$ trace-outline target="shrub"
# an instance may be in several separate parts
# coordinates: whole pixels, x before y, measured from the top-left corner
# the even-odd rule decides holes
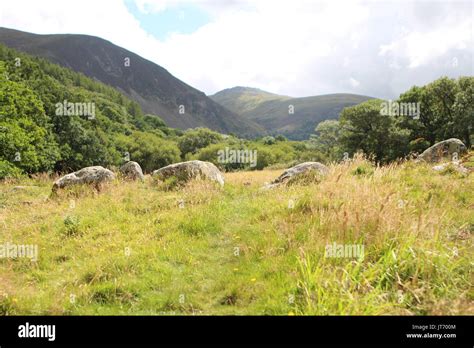
[[[67,216],[64,220],[63,222],[65,230],[64,229],[64,234],[68,236],[74,236],[79,234],[80,232],[80,223],[79,218],[78,218],[74,216]]]
[[[4,160],[0,160],[0,180],[6,179],[9,178],[18,178],[22,175],[22,171],[18,168],[9,162]]]

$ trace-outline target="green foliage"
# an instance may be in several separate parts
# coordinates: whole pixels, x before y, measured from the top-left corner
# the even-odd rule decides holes
[[[374,172],[374,167],[366,163],[363,164],[358,166],[351,172],[352,175],[357,176],[369,176],[373,174]]]
[[[67,216],[64,220],[63,222],[64,226],[64,234],[67,236],[74,236],[79,235],[81,231],[79,218],[75,216]]]
[[[341,160],[343,155],[339,143],[340,134],[341,128],[338,120],[327,120],[318,124],[315,130],[317,135],[312,135],[310,139],[310,146],[324,155],[328,160],[335,161]]]
[[[420,153],[436,142],[454,137],[461,139],[469,148],[472,142],[474,125],[474,77],[461,77],[456,80],[443,77],[423,87],[414,86],[402,95],[393,103],[400,107],[401,103],[409,103],[417,110],[417,115],[403,113],[399,115],[395,112],[386,114],[381,112],[388,102],[384,106],[381,100],[371,100],[355,106],[346,108],[341,113],[339,122],[330,120],[322,122],[316,128],[316,134],[311,137],[310,146],[324,155],[327,160],[339,160],[344,152],[352,155],[360,150],[369,155],[373,155],[376,161],[385,163],[402,158],[411,153]]]
[[[159,117],[152,115],[143,115],[139,105],[112,88],[84,76],[41,59],[31,57],[0,45],[0,158],[5,173],[15,173],[11,166],[28,173],[51,171],[70,171],[93,165],[111,166],[121,164],[123,147],[130,148],[137,160],[143,159],[145,168],[150,170],[179,159],[179,151],[176,146],[163,138],[176,136],[179,132],[169,129]],[[89,103],[94,106],[95,115],[82,115],[78,113],[63,116],[56,110],[64,103]]]
[[[178,146],[181,152],[183,160],[187,154],[195,154],[199,150],[208,146],[212,144],[215,144],[222,140],[222,135],[206,128],[195,128],[197,129],[190,130],[184,133],[178,140]]]
[[[145,132],[135,131],[129,136],[121,136],[117,138],[117,145],[121,152],[124,156],[128,153],[130,160],[139,162],[144,172],[149,172],[173,163],[178,162],[180,158],[180,154],[179,150],[174,142],[161,138],[154,134]],[[126,161],[129,159],[125,159],[122,161]]]
[[[415,153],[421,153],[430,146],[430,143],[426,140],[423,138],[418,138],[411,141],[410,140],[409,147],[409,151]]]
[[[1,178],[16,176],[20,173],[50,172],[54,171],[67,172],[91,165],[118,166],[122,164],[127,152],[130,159],[139,162],[146,173],[172,163],[192,158],[212,162],[227,171],[288,167],[299,162],[310,161],[328,162],[341,160],[345,152],[351,155],[361,150],[383,164],[406,156],[411,152],[421,152],[436,141],[456,136],[470,146],[474,125],[474,77],[462,77],[457,80],[442,78],[422,87],[414,87],[400,96],[398,102],[417,103],[421,105],[419,119],[408,116],[391,116],[381,115],[381,100],[371,100],[343,110],[339,121],[329,120],[319,123],[315,130],[316,134],[307,142],[288,141],[283,135],[268,136],[253,141],[239,139],[234,136],[225,136],[206,128],[198,128],[186,131],[171,129],[156,115],[144,115],[137,103],[130,100],[116,90],[80,74],[38,58],[31,57],[0,45],[0,148]],[[256,166],[247,163],[219,163],[217,153],[226,149],[258,152]],[[75,103],[92,103],[96,109],[93,117],[78,114],[63,116],[57,112],[58,107],[68,102]],[[337,99],[329,96],[324,98],[328,106],[338,104]],[[331,107],[325,111],[327,116],[334,117]],[[311,102],[306,98],[300,98],[302,102]],[[22,64],[16,64],[18,57]]]
[[[270,136],[267,136],[262,139],[262,143],[265,145],[272,145],[276,143],[276,139],[274,137]]]
[[[456,80],[443,77],[422,87],[413,87],[405,93],[401,94],[398,101],[403,102],[411,102],[420,103],[420,112],[419,119],[415,119],[406,116],[402,118],[403,126],[411,131],[410,140],[418,138],[425,138],[431,145],[438,141],[444,140],[453,137],[461,139],[469,148],[471,144],[471,138],[474,131],[474,77],[461,77]]]
[[[17,178],[21,177],[22,173],[20,169],[9,162],[4,160],[0,160],[0,180],[6,179],[9,178]]]
[[[283,141],[287,141],[287,139],[284,135],[280,134],[279,133],[276,137],[275,135],[275,140],[279,142]]]
[[[223,142],[211,145],[202,149],[191,158],[211,162],[220,168],[226,171],[247,170],[259,170],[276,164],[280,164],[287,166],[299,159],[300,151],[306,150],[306,146],[296,147],[293,144],[301,144],[297,142],[276,142],[271,145],[266,145],[259,141],[236,141],[232,139]],[[218,152],[227,150],[232,151],[242,151],[255,153],[256,159],[256,166],[251,163],[232,162],[232,161],[223,163],[219,162]]]
[[[361,149],[365,154],[374,154],[376,161],[387,162],[403,156],[407,153],[408,147],[408,143],[409,131],[400,127],[400,121],[395,117],[380,114],[382,100],[371,100],[356,106],[344,109],[340,117],[340,123],[341,127],[340,140],[343,149],[351,154]]]
[[[45,114],[42,104],[38,97],[25,84],[12,81],[4,78],[0,86],[0,159],[11,163],[27,172],[45,171],[51,169],[55,162],[59,157],[59,151],[51,133],[51,129],[48,123],[48,118]],[[0,64],[0,76],[5,76],[6,71],[4,64]]]

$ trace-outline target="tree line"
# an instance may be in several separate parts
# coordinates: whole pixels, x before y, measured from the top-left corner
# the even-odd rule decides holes
[[[402,158],[413,152],[421,151],[437,141],[456,136],[468,146],[472,144],[474,117],[474,77],[461,77],[456,80],[443,77],[423,87],[414,87],[402,94],[396,102],[405,103],[420,103],[420,112],[418,117],[403,115],[383,115],[381,111],[384,101],[374,99],[343,110],[339,119],[321,122],[316,128],[316,134],[306,141],[291,141],[282,136],[266,136],[252,140],[240,139],[234,135],[224,135],[205,128],[200,128],[183,131],[167,127],[157,115],[145,115],[138,104],[111,87],[41,58],[34,57],[0,45],[0,179],[42,172],[70,172],[87,166],[98,165],[109,167],[118,166],[129,160],[137,161],[146,172],[183,160],[198,159],[213,162],[223,170],[261,169],[269,167],[283,167],[305,161],[337,161],[342,159],[344,153],[352,154],[358,151],[373,155],[377,161],[386,162]],[[219,163],[217,152],[226,148],[237,150],[256,150],[258,155],[257,166],[250,168],[248,163]],[[57,103],[94,103],[94,118],[56,112]]]
[[[451,138],[459,138],[469,149],[473,143],[474,119],[474,77],[461,77],[454,79],[443,77],[421,87],[415,86],[400,95],[398,99],[389,104],[393,106],[397,106],[396,110],[401,110],[400,106],[408,104],[417,106],[417,113],[413,115],[396,112],[381,112],[387,105],[387,101],[377,99],[373,99],[355,106],[346,108],[341,112],[339,120],[327,120],[318,124],[310,141],[314,149],[321,152],[329,160],[340,160],[346,153],[350,155],[360,151],[374,156],[376,161],[384,163],[407,157],[411,154],[419,153],[437,142]]]

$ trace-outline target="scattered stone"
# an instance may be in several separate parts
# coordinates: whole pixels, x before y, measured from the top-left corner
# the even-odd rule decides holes
[[[77,185],[84,184],[93,185],[95,188],[100,189],[102,184],[111,181],[115,179],[115,174],[111,171],[100,166],[92,166],[90,167],[86,167],[75,172],[66,175],[58,179],[53,185],[53,192],[73,185]]]
[[[312,171],[316,171],[323,176],[327,174],[329,170],[328,167],[318,162],[304,162],[288,169],[283,172],[279,177],[269,184],[266,184],[262,189],[270,189],[287,183],[291,180],[308,173]]]
[[[454,160],[458,160],[459,157],[467,152],[467,148],[462,141],[456,138],[451,138],[437,143],[425,150],[422,154],[418,156],[417,160],[432,163],[438,162],[443,159]],[[457,154],[458,158],[453,158],[455,153]]]
[[[465,174],[466,175],[470,173],[469,169],[466,168],[460,164],[456,162],[449,162],[442,164],[432,167],[433,170],[438,171],[440,172],[445,170],[448,168],[452,168],[456,171],[461,174]]]
[[[125,178],[132,180],[139,180],[143,181],[144,177],[143,172],[141,167],[138,163],[133,161],[130,161],[121,166],[119,170]]]
[[[216,182],[223,186],[224,184],[224,176],[213,163],[196,160],[192,161],[182,162],[166,166],[157,170],[153,171],[152,176],[160,180],[164,180],[170,177],[176,177],[179,182],[183,183],[193,179],[211,180]]]

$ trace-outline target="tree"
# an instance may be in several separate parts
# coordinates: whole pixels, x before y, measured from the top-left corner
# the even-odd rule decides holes
[[[474,124],[473,107],[474,109],[474,96],[473,77],[461,77],[457,80],[443,77],[422,87],[414,87],[399,96],[398,102],[413,103],[420,103],[420,114],[418,120],[408,116],[401,116],[402,120],[402,126],[411,131],[410,139],[413,141],[419,139],[426,139],[431,145],[438,141],[444,140],[453,137],[461,139],[468,147],[471,143],[470,138],[473,132]]]
[[[387,162],[404,156],[408,151],[408,141],[410,132],[400,126],[400,120],[395,117],[380,114],[382,101],[373,99],[355,106],[343,109],[340,118],[341,131],[340,136],[340,142],[342,146],[342,150],[352,154],[360,150],[369,155],[374,155],[376,160],[380,162]]]
[[[342,158],[342,152],[339,145],[340,131],[340,126],[339,121],[335,120],[326,120],[319,123],[315,129],[316,135],[311,135],[310,140],[310,145],[315,149],[324,154],[328,160],[336,160]]]
[[[29,173],[51,170],[59,156],[59,151],[53,136],[42,104],[33,91],[23,84],[6,79],[4,65],[0,63],[0,160],[7,161],[19,168]]]
[[[278,142],[282,142],[287,141],[287,139],[284,135],[280,134],[276,136],[275,135],[275,140]]]
[[[453,105],[453,129],[455,134],[459,135],[459,137],[469,149],[472,144],[471,136],[472,138],[474,131],[474,77],[461,77],[458,81],[458,85],[459,87],[458,92],[455,97],[455,101]]]
[[[120,136],[117,140],[117,144],[123,156],[128,153],[127,159],[123,158],[122,163],[129,159],[138,162],[146,173],[179,161],[180,157],[180,153],[175,143],[161,138],[153,134],[139,131],[135,131],[129,136]]]
[[[199,150],[208,146],[211,144],[216,144],[223,140],[222,135],[209,129],[205,128],[196,128],[188,131],[182,136],[178,140],[178,146],[181,152],[181,155],[184,160],[186,154],[195,154]]]
[[[128,113],[134,117],[137,117],[142,116],[142,111],[140,106],[137,102],[133,101],[132,100],[129,104],[127,109]]]

